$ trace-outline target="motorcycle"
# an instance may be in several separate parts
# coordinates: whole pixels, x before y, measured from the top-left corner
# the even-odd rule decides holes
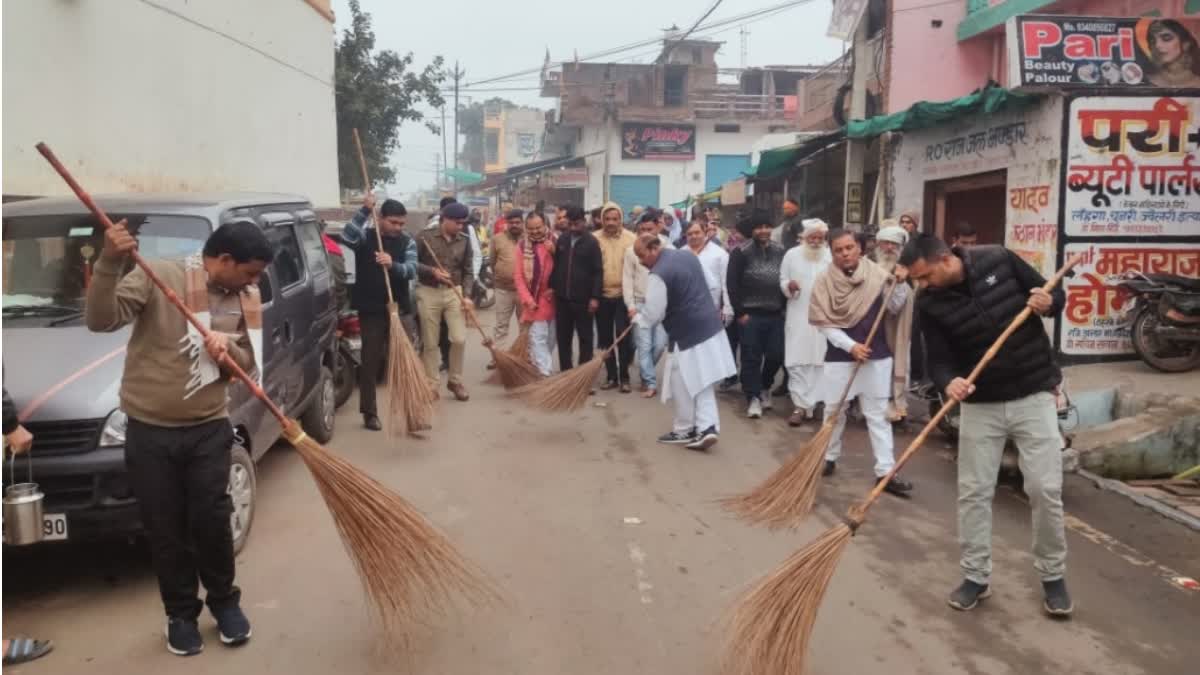
[[[361,326],[359,318],[355,312],[348,312],[340,315],[335,335],[335,353],[334,373],[335,407],[339,408],[346,403],[354,392],[358,379],[358,370],[361,365]]]
[[[482,262],[479,274],[472,290],[471,299],[477,308],[482,309],[487,309],[493,306],[495,302],[495,293],[493,283],[493,272],[489,258],[485,258]]]
[[[1184,372],[1200,367],[1200,280],[1168,274],[1145,274],[1138,272],[1129,272],[1117,283],[1118,301],[1127,306],[1126,323],[1134,351],[1148,366],[1164,372]]]

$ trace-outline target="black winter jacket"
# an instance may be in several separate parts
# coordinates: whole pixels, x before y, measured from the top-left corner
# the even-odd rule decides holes
[[[557,300],[569,301],[574,303],[585,304],[594,299],[599,300],[601,296],[603,277],[602,253],[596,238],[590,233],[585,232],[577,235],[565,233],[559,236],[555,244],[554,264],[549,282]],[[572,246],[572,236],[578,237]]]
[[[745,314],[770,315],[781,315],[785,309],[786,299],[780,287],[780,270],[785,251],[781,245],[771,240],[765,248],[752,239],[731,251],[728,265],[726,284],[731,304],[735,314],[739,317]]]
[[[955,377],[965,377],[1012,320],[1024,309],[1031,290],[1043,286],[1046,280],[1018,255],[1000,246],[989,245],[953,250],[964,262],[965,282],[954,288],[927,288],[921,291],[918,302],[920,322],[928,350],[928,370],[936,386],[942,391]],[[1052,391],[1062,380],[1062,374],[1054,359],[1051,343],[1042,322],[1032,316],[1010,337],[975,383],[976,391],[967,401],[976,403],[1013,401],[1036,393]],[[1053,301],[1050,316],[1062,312],[1066,298],[1060,286],[1052,292]]]

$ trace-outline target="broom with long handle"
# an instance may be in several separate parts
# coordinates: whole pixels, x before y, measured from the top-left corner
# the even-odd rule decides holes
[[[840,523],[788,558],[781,566],[758,582],[739,602],[730,616],[731,635],[727,646],[722,670],[727,675],[803,675],[809,642],[821,602],[849,540],[865,520],[867,512],[880,496],[888,482],[912,457],[938,423],[959,402],[951,397],[909,445],[891,470],[861,502],[851,507]],[[1032,314],[1032,308],[1026,307],[994,342],[965,380],[971,385],[997,354],[1005,342]],[[1083,256],[1075,255],[1041,288],[1049,293]]]
[[[479,331],[484,345],[491,352],[493,360],[496,365],[495,371],[506,389],[518,387],[541,380],[541,373],[526,359],[517,357],[506,351],[496,348],[492,339],[488,336],[480,323],[474,310],[469,307],[461,290],[451,283],[451,288],[458,298],[469,323]],[[422,240],[428,252],[439,270],[446,271],[428,241]]]
[[[613,344],[598,353],[588,362],[533,383],[518,388],[511,393],[531,405],[550,412],[576,412],[583,407],[591,393],[594,382],[605,365],[605,361],[634,327],[631,322],[616,338]]]
[[[285,416],[282,410],[268,397],[260,385],[225,353],[218,361],[232,375],[243,382],[281,424],[284,438],[296,448],[317,484],[365,590],[372,609],[389,633],[424,615],[441,612],[452,595],[461,595],[470,601],[486,601],[498,596],[481,572],[467,560],[407,500],[308,437],[297,422]],[[106,230],[115,225],[68,171],[44,142],[35,146]],[[205,339],[210,335],[209,328],[192,313],[174,290],[168,287],[135,249],[129,254],[148,278]]]
[[[382,269],[388,298],[389,332],[387,365],[388,414],[384,416],[384,423],[390,436],[398,436],[402,429],[410,434],[430,429],[434,411],[434,403],[438,397],[436,387],[431,386],[420,359],[402,324],[398,305],[395,300],[390,270]],[[358,129],[354,128],[352,132],[364,184],[364,193],[369,192],[372,186],[368,173]],[[385,251],[378,219],[373,211],[371,216],[375,223],[374,227],[378,251]]]
[[[749,492],[719,500],[723,507],[745,521],[775,529],[796,526],[812,509],[820,483],[820,475],[826,451],[839,418],[843,413],[849,393],[863,362],[856,362],[832,415],[828,415],[819,431],[799,448],[791,458],[762,483]],[[898,284],[893,276],[881,294],[882,302],[864,344],[871,344],[887,310],[887,303]]]

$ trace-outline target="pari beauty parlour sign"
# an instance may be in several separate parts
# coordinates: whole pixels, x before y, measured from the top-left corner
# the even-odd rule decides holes
[[[632,122],[624,122],[622,126],[622,159],[692,160],[695,156],[695,129],[694,125],[676,124],[663,124]]]
[[[1014,88],[1036,89],[1087,88],[1101,87],[1135,89],[1154,87],[1165,88],[1200,87],[1200,50],[1196,36],[1200,34],[1200,19],[1148,17],[1134,18],[1034,15],[1022,15],[1009,19],[1007,26],[1009,78]]]

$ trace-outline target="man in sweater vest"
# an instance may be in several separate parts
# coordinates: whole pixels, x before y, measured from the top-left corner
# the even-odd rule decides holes
[[[227,413],[227,389],[231,376],[222,363],[226,356],[261,382],[262,304],[255,284],[273,257],[273,249],[259,226],[246,220],[221,225],[205,243],[202,252],[182,260],[154,260],[148,263],[161,280],[178,295],[211,331],[204,339],[138,266],[122,277],[137,243],[122,220],[106,231],[104,247],[88,288],[85,318],[90,331],[113,332],[133,323],[120,389],[121,410],[128,416],[124,453],[130,486],[139,504],[168,621],[166,631],[168,651],[183,656],[199,653],[204,648],[197,621],[204,604],[198,599],[198,581],[206,586],[208,607],[216,619],[223,644],[239,645],[251,638],[250,624],[240,608],[240,591],[234,583],[235,571],[231,526],[232,500],[227,492],[234,435]]]
[[[1045,612],[1056,617],[1070,615],[1074,608],[1064,580],[1067,549],[1062,498],[1062,438],[1058,424],[1055,391],[1063,379],[1042,321],[1027,319],[1008,339],[972,385],[964,379],[1011,322],[1026,306],[1045,318],[1062,311],[1066,298],[1061,286],[1050,293],[1043,290],[1044,277],[1016,254],[998,245],[951,249],[934,235],[921,234],[907,245],[900,259],[915,281],[926,283],[917,306],[927,343],[929,375],[946,395],[962,402],[958,460],[958,519],[963,583],[950,594],[949,603],[954,609],[969,610],[990,595],[992,503],[1006,439],[1013,438],[1019,451],[1025,491],[1032,509],[1034,566],[1042,580]]]
[[[652,325],[661,321],[668,335],[669,353],[664,372],[662,401],[675,400],[675,413],[672,430],[659,438],[661,443],[685,445],[689,449],[706,450],[717,443],[720,425],[714,386],[737,371],[718,310],[709,291],[703,268],[695,255],[684,251],[667,250],[657,235],[648,233],[638,236],[634,250],[642,265],[650,269],[645,298],[641,311],[644,321]]]
[[[490,244],[490,255],[495,297],[494,310],[495,321],[493,339],[497,346],[503,346],[507,338],[512,317],[517,313],[519,318],[518,302],[514,277],[514,268],[518,261],[518,244],[524,233],[524,213],[519,210],[512,210],[507,215],[505,231],[494,236]],[[489,369],[495,368],[495,363],[490,363]]]
[[[355,284],[352,291],[351,305],[359,315],[362,334],[362,361],[359,371],[360,412],[367,430],[378,431],[383,428],[377,412],[376,387],[387,359],[390,325],[387,284],[389,280],[394,299],[402,316],[411,324],[412,305],[409,292],[410,284],[417,276],[417,249],[414,239],[404,232],[407,216],[405,206],[398,201],[387,199],[380,208],[379,221],[375,227],[367,227],[366,223],[374,208],[375,196],[369,191],[364,200],[364,205],[343,230],[343,240],[355,253]]]
[[[901,332],[900,317],[910,292],[906,284],[889,284],[890,274],[863,255],[854,232],[836,229],[829,237],[833,263],[817,280],[813,290],[809,312],[810,323],[821,331],[828,343],[822,373],[822,386],[826,420],[836,415],[835,427],[826,452],[824,476],[832,476],[841,453],[846,411],[839,410],[840,397],[850,383],[846,403],[857,398],[866,421],[875,458],[874,473],[878,484],[895,466],[892,427],[885,415],[892,384],[894,343],[886,337]],[[888,492],[902,496],[911,491],[912,485],[897,475],[885,485]],[[880,312],[886,312],[883,323],[869,342],[871,328]]]

